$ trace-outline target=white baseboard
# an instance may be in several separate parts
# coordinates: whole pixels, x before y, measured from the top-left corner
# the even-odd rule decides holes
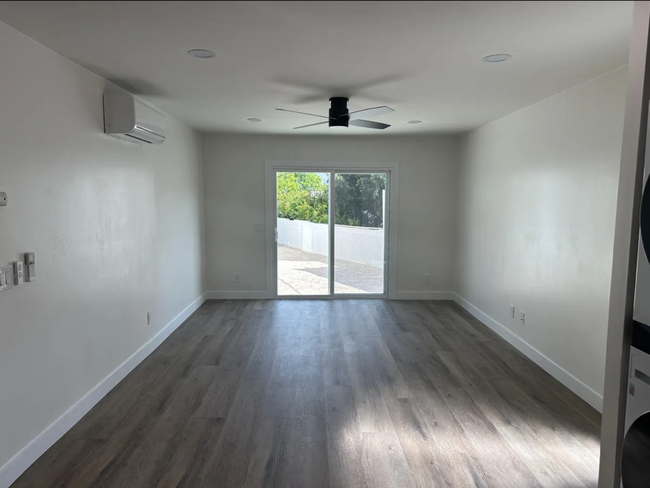
[[[601,395],[529,344],[513,332],[483,312],[475,306],[457,294],[453,293],[454,300],[478,320],[498,334],[539,366],[597,410],[602,413],[602,405],[603,399]]]
[[[270,299],[268,292],[264,290],[256,290],[252,291],[244,290],[227,290],[225,291],[210,291],[206,292],[207,299],[235,300],[240,299],[251,299],[249,300]]]
[[[93,407],[139,364],[150,354],[179,326],[208,299],[265,299],[269,297],[266,291],[210,291],[205,293],[189,305],[153,337],[71,407],[4,465],[0,470],[0,487],[7,488],[36,460],[71,428]],[[454,300],[476,318],[503,338],[597,410],[602,412],[602,396],[540,352],[504,326],[458,295],[452,292],[403,291],[395,293],[395,299],[408,300]]]
[[[0,487],[7,488],[46,451],[70,429],[93,407],[150,354],[177,328],[195,311],[204,303],[207,298],[205,292],[181,312],[153,337],[86,394],[4,465],[0,470]]]
[[[393,298],[397,300],[455,300],[455,293],[451,292],[439,291],[397,291]]]

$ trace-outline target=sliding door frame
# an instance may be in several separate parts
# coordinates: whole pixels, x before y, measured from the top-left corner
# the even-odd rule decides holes
[[[399,163],[367,163],[339,162],[299,161],[281,161],[271,160],[265,161],[266,215],[266,285],[268,298],[296,299],[371,298],[395,298],[397,286],[397,227],[399,172]],[[328,261],[329,295],[278,295],[277,284],[277,246],[276,241],[277,215],[276,174],[283,171],[290,172],[307,172],[328,173],[330,178],[329,223],[329,252]],[[334,187],[334,173],[387,173],[387,213],[388,219],[387,232],[384,232],[384,294],[334,294],[334,284],[333,267],[329,264],[335,260],[334,237],[335,230]]]

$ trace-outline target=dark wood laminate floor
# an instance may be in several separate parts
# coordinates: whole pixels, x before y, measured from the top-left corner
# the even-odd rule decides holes
[[[287,301],[208,301],[41,458],[12,486],[16,487],[182,487],[251,488],[260,487],[299,488],[414,487],[576,488],[597,486],[600,417],[598,413],[452,302],[383,301],[379,300]]]

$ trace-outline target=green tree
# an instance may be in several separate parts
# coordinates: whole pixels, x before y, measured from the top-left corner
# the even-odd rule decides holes
[[[336,210],[336,223],[340,225],[346,225],[366,227],[383,227],[383,191],[386,187],[386,174],[337,174],[335,180]]]
[[[383,191],[386,187],[386,176],[382,174],[337,174],[335,179],[336,205],[336,224],[366,227],[383,227]],[[303,220],[318,223],[328,223],[329,187],[317,173],[288,173],[282,172],[277,174],[277,205],[279,217],[294,220]]]
[[[294,220],[303,220],[318,223],[328,223],[328,187],[316,173],[286,173],[282,172],[277,174],[277,199],[278,217]]]
[[[319,175],[315,173],[293,173],[297,182],[302,190],[313,191],[326,191],[328,186],[324,183]]]

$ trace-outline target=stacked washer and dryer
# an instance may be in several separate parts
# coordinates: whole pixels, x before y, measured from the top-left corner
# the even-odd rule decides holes
[[[646,163],[644,189],[641,208],[639,253],[638,253],[634,311],[634,320],[630,358],[625,425],[625,437],[622,454],[622,488],[650,488],[650,482],[650,177],[650,165]]]

